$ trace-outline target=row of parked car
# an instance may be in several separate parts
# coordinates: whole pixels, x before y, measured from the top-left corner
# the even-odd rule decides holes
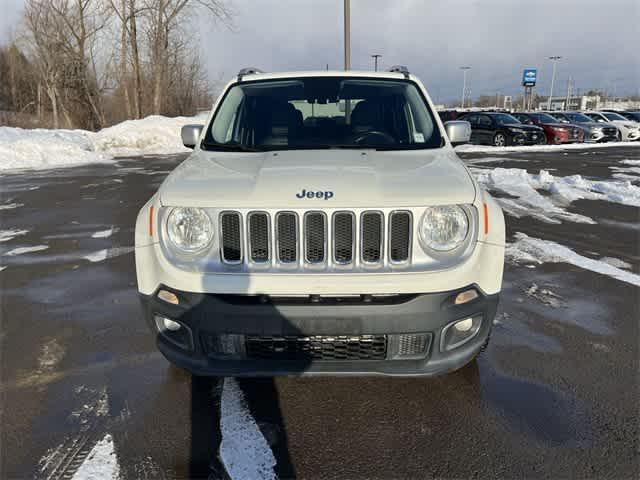
[[[567,111],[541,112],[519,112],[513,113],[498,111],[483,111],[465,112],[448,111],[439,113],[443,120],[463,120],[469,122],[472,130],[471,143],[499,146],[579,143],[583,142],[640,141],[640,111],[599,111],[575,112]]]

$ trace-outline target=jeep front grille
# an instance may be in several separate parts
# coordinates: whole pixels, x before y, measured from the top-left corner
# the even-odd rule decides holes
[[[272,212],[253,211],[242,213],[234,211],[224,211],[220,216],[220,249],[222,261],[227,264],[270,264],[284,266],[302,264],[312,267],[331,265],[345,267],[360,264],[370,267],[382,266],[387,263],[398,264],[409,262],[411,255],[413,231],[413,220],[411,211],[392,211],[385,215],[382,211],[368,210],[363,212],[339,211],[330,214],[320,211],[294,212],[290,211]]]
[[[315,335],[311,336],[246,336],[246,353],[249,358],[268,360],[350,360],[384,360],[386,357],[387,343],[385,335],[366,335],[344,336]]]

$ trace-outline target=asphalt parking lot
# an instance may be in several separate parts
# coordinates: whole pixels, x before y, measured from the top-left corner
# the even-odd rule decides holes
[[[233,379],[195,378],[169,365],[156,350],[140,311],[135,285],[133,226],[138,210],[184,156],[123,159],[117,163],[1,176],[0,181],[0,393],[1,397],[0,478],[100,478],[117,473],[121,478],[270,478],[274,473],[280,478],[639,478],[639,419],[640,208],[621,200],[619,190],[611,191],[612,181],[640,185],[640,147],[610,147],[550,152],[468,153],[461,155],[507,205],[507,240],[515,245],[524,238],[524,250],[513,249],[506,267],[502,297],[489,348],[479,359],[456,373],[431,379],[399,378],[323,378]],[[531,182],[545,183],[537,198],[523,203],[516,187],[497,184],[508,173],[537,175]],[[551,182],[539,170],[596,193],[560,202],[557,197],[569,183]],[[548,257],[537,262],[522,255],[537,256],[530,240],[554,242],[533,244]],[[554,198],[553,209],[543,201]]]

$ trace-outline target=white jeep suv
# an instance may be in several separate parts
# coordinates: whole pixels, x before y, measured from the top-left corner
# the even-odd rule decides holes
[[[431,375],[456,370],[472,360],[488,342],[502,281],[505,241],[504,219],[498,204],[477,184],[452,147],[469,139],[470,129],[467,121],[442,124],[423,85],[402,66],[387,72],[304,72],[268,74],[245,68],[223,91],[205,124],[183,127],[183,143],[195,151],[171,173],[139,213],[135,235],[137,282],[146,317],[162,353],[172,362],[198,375],[242,376],[316,374],[342,374]]]

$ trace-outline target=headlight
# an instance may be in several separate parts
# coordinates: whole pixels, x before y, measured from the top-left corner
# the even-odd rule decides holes
[[[524,133],[524,130],[519,128],[509,128],[509,132],[510,131],[514,133]]]
[[[422,218],[419,230],[419,235],[423,248],[434,250],[438,252],[445,252],[450,251],[462,245],[469,231],[469,220],[464,209],[455,205],[432,207],[427,208]]]
[[[624,124],[623,127],[627,129],[634,130],[632,129],[636,129],[639,127],[632,125],[628,124]]]
[[[167,233],[170,243],[179,250],[186,253],[195,253],[202,250],[209,245],[213,237],[214,228],[211,220],[207,213],[201,208],[174,208],[170,213],[167,220]]]

